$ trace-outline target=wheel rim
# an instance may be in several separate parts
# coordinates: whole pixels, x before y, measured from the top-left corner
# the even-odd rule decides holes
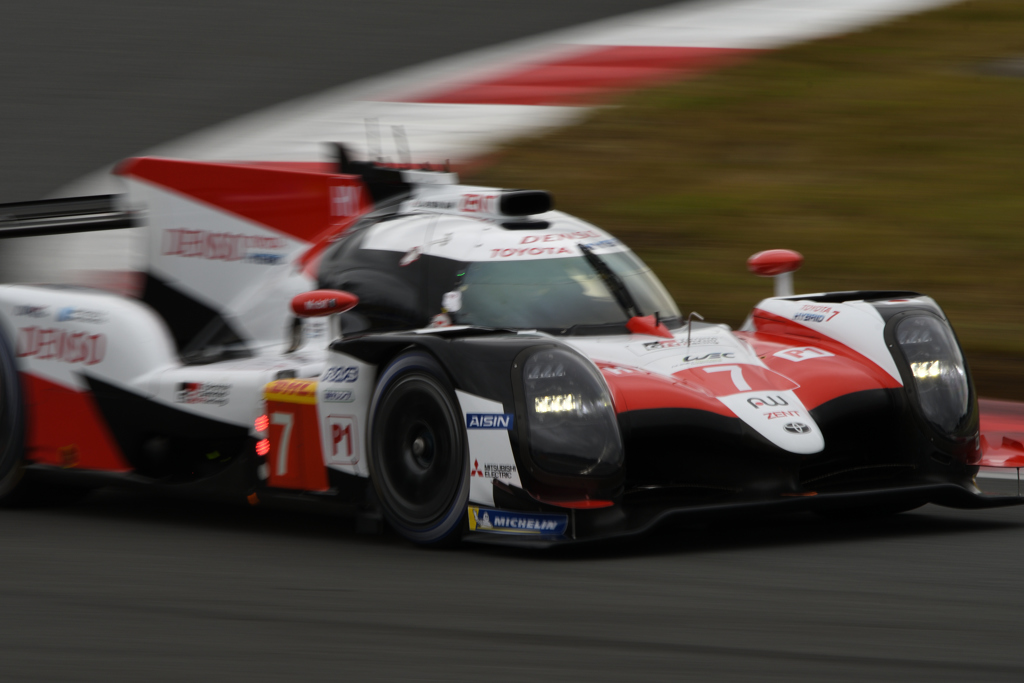
[[[385,496],[389,505],[405,524],[421,527],[432,525],[447,514],[458,492],[462,476],[462,437],[454,418],[454,410],[444,389],[430,376],[412,372],[398,379],[388,391],[379,408],[374,442]]]

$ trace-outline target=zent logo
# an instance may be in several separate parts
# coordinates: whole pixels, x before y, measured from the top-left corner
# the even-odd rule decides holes
[[[358,381],[358,367],[331,367],[326,370],[323,377],[323,382],[334,383],[350,383]]]
[[[466,425],[468,429],[497,429],[512,430],[514,414],[505,414],[467,414],[466,419]]]

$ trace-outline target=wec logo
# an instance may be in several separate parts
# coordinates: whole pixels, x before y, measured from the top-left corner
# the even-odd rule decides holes
[[[511,430],[513,423],[513,414],[504,413],[506,414],[466,414],[466,425],[468,429],[498,429]]]

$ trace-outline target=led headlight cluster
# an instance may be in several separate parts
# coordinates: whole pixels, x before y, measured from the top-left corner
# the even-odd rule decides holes
[[[523,379],[527,410],[531,457],[540,468],[555,474],[603,476],[614,473],[623,463],[623,450],[614,410],[606,384],[598,371],[590,364],[568,350],[546,348],[532,354],[524,364]]]
[[[918,403],[925,417],[941,432],[948,435],[953,435],[970,411],[970,392],[965,364],[951,329],[939,319],[929,315],[913,315],[900,320],[896,327],[895,336],[899,347],[910,367]]]

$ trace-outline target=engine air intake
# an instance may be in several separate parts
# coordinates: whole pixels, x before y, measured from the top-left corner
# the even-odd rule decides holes
[[[526,216],[538,214],[550,211],[553,207],[552,197],[548,192],[536,190],[513,190],[501,194],[499,204],[499,212],[504,215],[511,216]]]

